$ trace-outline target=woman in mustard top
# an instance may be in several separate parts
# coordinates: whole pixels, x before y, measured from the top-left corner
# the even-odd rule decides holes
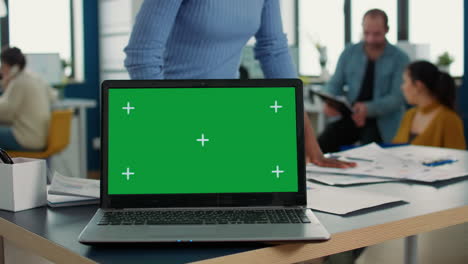
[[[462,120],[455,111],[455,83],[452,77],[448,74],[444,72],[440,72],[436,66],[429,62],[425,61],[417,61],[409,65],[403,75],[403,83],[401,87],[404,95],[409,104],[415,105],[415,107],[407,111],[403,118],[398,131],[393,141],[395,143],[408,143],[416,145],[420,145],[451,148],[462,149],[466,149],[466,145]]]

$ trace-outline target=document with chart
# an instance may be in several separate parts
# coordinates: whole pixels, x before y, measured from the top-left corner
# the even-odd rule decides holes
[[[437,148],[429,148],[433,151],[421,151],[421,147],[411,146],[406,146],[384,149],[374,143],[373,143],[349,150],[333,154],[334,157],[343,160],[357,162],[357,167],[345,169],[319,167],[312,164],[307,165],[307,172],[324,173],[328,173],[338,175],[360,175],[390,178],[404,180],[411,180],[427,182],[431,182],[450,179],[464,176],[468,174],[468,169],[465,164],[468,159],[468,156],[465,151]],[[429,160],[447,160],[458,161],[434,167],[424,165]]]

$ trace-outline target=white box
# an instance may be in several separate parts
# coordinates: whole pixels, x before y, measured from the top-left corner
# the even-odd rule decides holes
[[[40,159],[18,158],[13,158],[14,164],[8,164],[0,163],[0,209],[16,212],[19,211],[46,205],[47,201],[46,184],[47,186],[46,173],[46,161]]]

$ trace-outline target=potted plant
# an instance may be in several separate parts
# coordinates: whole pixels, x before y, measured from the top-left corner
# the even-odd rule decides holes
[[[70,81],[70,73],[69,73],[71,70],[71,64],[70,62],[65,60],[66,59],[61,59],[62,70],[64,74],[63,75],[62,81],[60,83],[56,83],[51,86],[57,90],[58,94],[58,98],[63,100],[64,96],[64,91]]]
[[[327,47],[318,42],[315,45],[316,48],[319,55],[319,63],[321,67],[321,73],[319,78],[323,81],[326,82],[330,77],[330,73],[329,75],[327,68],[326,70],[327,59],[328,61],[327,51]]]
[[[453,62],[454,60],[453,56],[451,56],[447,51],[438,56],[438,57],[436,65],[438,66],[440,71],[444,71],[448,73],[449,71],[450,66]]]

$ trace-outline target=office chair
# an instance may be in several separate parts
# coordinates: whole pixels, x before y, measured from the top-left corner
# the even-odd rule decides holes
[[[22,157],[44,159],[48,158],[66,148],[69,143],[70,139],[71,129],[71,122],[73,114],[73,110],[66,109],[68,110],[56,110],[52,112],[47,142],[47,148],[43,151],[6,151],[13,157]]]

